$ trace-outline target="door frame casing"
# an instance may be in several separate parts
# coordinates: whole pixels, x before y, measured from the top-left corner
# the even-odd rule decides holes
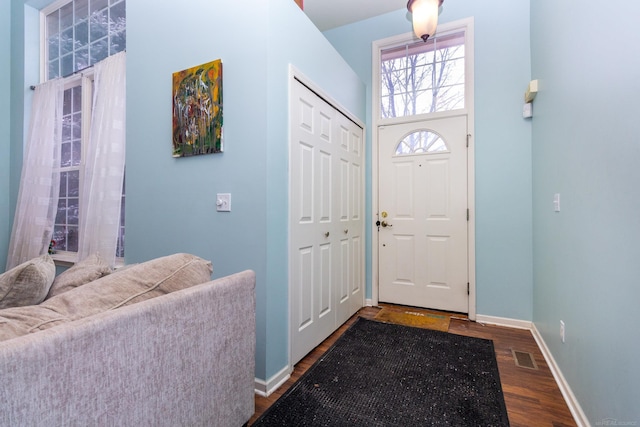
[[[379,127],[388,125],[411,122],[421,122],[426,120],[454,116],[466,115],[469,146],[467,153],[467,206],[469,210],[467,253],[468,257],[469,303],[468,312],[469,320],[476,320],[475,213],[475,165],[474,114],[474,19],[471,17],[437,26],[439,34],[464,29],[465,33],[465,108],[457,110],[390,119],[380,119],[380,51],[386,48],[399,45],[416,40],[412,32],[372,42],[372,49],[372,166],[372,178],[371,267],[370,273],[372,280],[371,299],[367,301],[367,305],[375,306],[379,305],[379,239],[378,229],[375,223],[378,217],[379,209],[379,157],[378,153],[379,141]]]

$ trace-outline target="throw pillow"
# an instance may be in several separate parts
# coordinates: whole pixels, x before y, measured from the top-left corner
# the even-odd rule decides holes
[[[31,260],[19,265],[0,275],[0,309],[4,308],[24,306],[39,304],[44,300],[51,286],[55,276],[55,265],[52,258],[47,254]]]
[[[131,266],[122,271],[118,271],[48,299],[40,305],[15,309],[0,310],[0,341],[50,328],[54,326],[94,315],[106,311],[129,305],[206,282],[210,280],[212,271],[211,262],[190,254],[175,254]]]
[[[50,298],[100,278],[111,273],[112,271],[109,265],[97,254],[93,254],[58,275],[54,280],[46,299]]]
[[[120,307],[132,304],[199,284],[210,280],[212,271],[211,262],[190,254],[180,253],[150,260],[113,273],[80,287],[56,296],[40,304],[73,320]]]

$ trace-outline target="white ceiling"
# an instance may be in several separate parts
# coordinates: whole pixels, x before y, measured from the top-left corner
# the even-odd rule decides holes
[[[314,24],[322,31],[348,24],[404,8],[406,9],[407,4],[407,0],[304,0],[304,11]]]

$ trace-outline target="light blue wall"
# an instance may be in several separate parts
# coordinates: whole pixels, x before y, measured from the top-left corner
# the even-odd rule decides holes
[[[24,110],[27,96],[31,96],[27,92],[25,84],[25,8],[20,0],[13,0],[11,8],[11,35],[10,82],[11,86],[10,95],[11,112],[10,117],[10,145],[9,160],[11,164],[9,173],[10,183],[10,201],[9,230],[11,230],[19,186],[22,163],[24,132]],[[7,248],[9,243],[7,240]]]
[[[640,423],[640,371],[637,360],[640,353],[637,312],[640,299],[640,201],[638,186],[640,179],[640,129],[638,95],[640,91],[640,35],[636,30],[640,7],[637,2],[615,1],[603,4],[594,0],[561,2],[546,0],[531,1],[532,77],[540,80],[540,91],[534,103],[533,135],[534,290],[534,320],[591,423],[595,425],[604,419]],[[554,193],[561,194],[561,212],[555,214],[552,202]],[[559,320],[566,323],[566,343],[562,344],[559,338]]]
[[[25,0],[12,0],[10,9],[7,15],[2,14],[2,18],[6,18],[11,22],[1,28],[9,35],[1,40],[9,46],[7,61],[8,72],[5,78],[0,80],[8,83],[8,89],[5,93],[1,88],[0,94],[7,93],[3,100],[7,102],[8,114],[2,116],[7,124],[7,134],[3,130],[0,135],[4,136],[0,144],[1,162],[7,161],[7,168],[0,172],[0,183],[6,182],[0,197],[0,208],[3,200],[7,201],[7,213],[0,213],[0,219],[6,214],[6,220],[3,224],[7,231],[0,229],[0,272],[4,270],[15,208],[18,192],[22,165],[23,145],[28,126],[28,120],[25,120],[31,107],[32,92],[28,86],[38,83],[39,75],[39,42],[38,38],[39,14],[37,10],[30,6],[25,6]],[[7,237],[2,237],[5,232]]]
[[[252,13],[247,15],[244,3],[226,1],[192,0],[186,9],[183,2],[165,1],[163,7],[151,8],[140,2],[127,2],[127,99],[126,262],[138,262],[175,252],[189,252],[213,261],[215,278],[246,269],[256,270],[258,280],[258,327],[267,324],[264,304],[266,269],[266,164],[263,160],[266,156],[266,39],[253,36],[266,33],[266,1],[251,6]],[[176,159],[171,157],[172,139],[172,73],[220,58],[223,62],[224,132],[225,150],[223,154]],[[266,346],[264,330],[258,330],[257,376],[264,375]],[[232,193],[232,213],[217,213],[215,202],[218,191]],[[252,32],[245,31],[244,24],[252,28]]]
[[[127,2],[127,154],[126,261],[137,262],[177,251],[191,252],[213,261],[215,278],[247,268],[257,272],[257,378],[268,379],[288,364],[288,282],[287,278],[288,138],[288,63],[292,62],[355,112],[362,112],[364,103],[363,86],[330,45],[290,0],[254,1],[247,9],[247,4],[232,1],[191,0],[188,14],[181,2],[166,2],[165,7],[151,8],[138,2]],[[177,159],[171,158],[171,73],[218,58],[222,58],[224,69],[224,126],[225,150],[223,154]],[[215,212],[216,192],[232,192],[232,213]]]
[[[10,203],[10,153],[11,149],[10,142],[10,116],[11,112],[10,103],[11,83],[10,79],[11,61],[11,0],[0,0],[0,272],[4,270],[7,254],[10,232],[10,220],[11,216]]]
[[[461,0],[454,2],[445,2],[440,19],[441,24],[473,16],[475,28],[475,126],[473,142],[475,147],[476,192],[475,196],[477,312],[481,314],[528,320],[532,320],[532,224],[531,201],[532,192],[531,147],[531,123],[522,118],[523,95],[530,77],[529,1],[498,0],[489,4],[472,0]],[[371,125],[371,43],[376,40],[410,32],[411,24],[407,19],[407,11],[403,9],[388,14],[325,32],[326,36],[344,57],[367,85],[367,118]],[[371,219],[371,161],[369,157],[367,171],[367,219]],[[372,152],[371,131],[369,127],[367,142],[368,155]],[[367,275],[368,296],[371,291],[371,277]],[[368,271],[371,263],[370,247],[367,253]]]

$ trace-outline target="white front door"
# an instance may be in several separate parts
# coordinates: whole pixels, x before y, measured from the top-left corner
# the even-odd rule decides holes
[[[296,81],[292,85],[290,104],[291,113],[290,170],[290,275],[291,365],[296,363],[364,305],[364,150],[363,129],[302,84]]]
[[[468,276],[467,133],[467,116],[459,116],[379,127],[379,203],[378,216],[379,224],[379,301],[465,313],[469,313]]]

